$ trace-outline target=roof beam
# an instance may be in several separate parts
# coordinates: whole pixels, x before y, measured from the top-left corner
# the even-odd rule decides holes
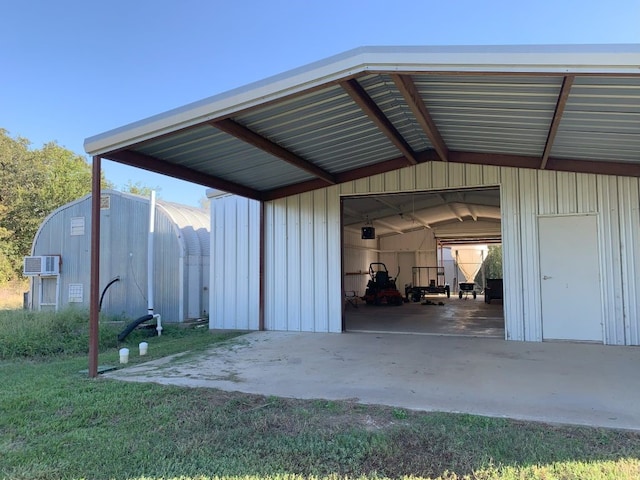
[[[410,165],[414,165],[418,163],[416,154],[410,146],[365,90],[356,80],[353,79],[340,82],[341,87],[348,93],[355,102],[374,123],[389,139],[404,156]]]
[[[230,193],[257,200],[262,200],[262,196],[261,192],[251,188],[210,175],[182,166],[175,164],[147,155],[129,150],[123,150],[102,155],[102,157],[124,164],[194,183],[208,187],[218,189]]]
[[[477,222],[478,220],[478,216],[474,208],[471,204],[465,204],[473,220]]]
[[[399,157],[394,159],[389,160],[363,167],[360,167],[336,174],[337,183],[344,183],[362,178],[397,170],[408,166],[406,157]],[[264,200],[273,200],[326,187],[325,183],[317,179],[270,190],[264,193]],[[423,161],[428,161],[435,157],[435,155],[431,155],[431,151],[418,152],[418,157]]]
[[[461,216],[456,210],[451,203],[446,203],[447,208],[449,209],[456,219],[460,221],[461,222],[463,222],[463,218]]]
[[[221,120],[207,122],[214,127],[276,157],[281,159],[296,167],[301,169],[323,180],[327,183],[332,185],[338,183],[332,174],[312,163],[302,158],[279,145],[256,133],[242,125],[230,119],[225,119]]]
[[[435,150],[442,161],[448,161],[449,150],[429,112],[420,94],[411,77],[407,75],[392,74],[391,77],[413,113],[417,121],[420,125],[429,139]]]
[[[561,159],[549,157],[546,170],[640,177],[640,163],[633,163],[602,161],[590,161],[571,159]],[[529,156],[456,151],[450,150],[449,157],[449,162],[534,169],[539,169],[540,163],[540,156]],[[400,169],[407,166],[407,160],[403,156],[393,159],[343,172],[336,174],[338,184],[347,182]],[[326,187],[326,183],[318,179],[308,181],[268,190],[263,193],[263,201],[273,200]],[[431,150],[417,153],[421,162],[436,160],[435,152]],[[442,203],[446,202],[443,196]]]
[[[547,170],[622,176],[640,177],[640,163],[620,162],[604,160],[584,160],[549,157],[546,166]],[[470,152],[450,151],[449,162],[464,163],[536,169],[540,168],[540,158],[532,156]]]
[[[372,220],[372,222],[376,221],[375,222],[387,228],[395,233],[399,234],[403,234],[406,233],[402,230],[385,221],[380,219],[375,219],[377,220]]]
[[[380,216],[374,215],[362,215],[361,213],[343,205],[343,212],[348,215],[356,218],[360,218],[362,222],[368,223],[367,222],[371,223],[375,222],[391,230],[396,233],[400,234],[404,234],[405,232],[397,227],[383,220],[383,218],[387,218],[391,215],[380,214]]]
[[[572,86],[574,81],[575,76],[565,76],[563,82],[556,105],[554,115],[551,123],[539,169],[544,169],[546,168],[550,153],[554,143],[555,139],[564,111],[569,95]]]
[[[402,209],[389,202],[387,202],[384,198],[374,197],[375,200],[385,205],[395,211],[402,217],[406,217],[416,223],[425,228],[430,229],[431,227],[429,224],[423,221],[412,213],[402,211]]]

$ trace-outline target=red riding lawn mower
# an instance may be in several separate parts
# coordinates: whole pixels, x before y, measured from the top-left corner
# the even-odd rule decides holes
[[[385,304],[398,306],[403,304],[403,296],[397,288],[394,278],[390,277],[385,263],[371,263],[369,267],[369,273],[370,277],[365,294],[362,298],[368,305],[381,305]]]

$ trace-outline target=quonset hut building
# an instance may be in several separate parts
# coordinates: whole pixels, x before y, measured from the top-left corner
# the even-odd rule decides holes
[[[100,258],[101,272],[99,283],[101,310],[104,314],[132,319],[146,314],[149,307],[162,316],[163,322],[180,322],[208,315],[209,291],[209,275],[210,223],[209,214],[201,209],[159,200],[155,201],[154,228],[150,235],[150,198],[109,190],[103,190],[100,199],[101,244]],[[89,307],[91,207],[91,194],[56,209],[44,220],[36,234],[32,248],[32,256],[25,258],[24,271],[31,279],[30,284],[29,307],[38,310],[55,310],[69,306]],[[149,250],[150,240],[153,244],[152,282],[149,286]]]

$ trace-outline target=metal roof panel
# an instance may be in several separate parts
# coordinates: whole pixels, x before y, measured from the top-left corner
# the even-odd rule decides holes
[[[332,173],[337,173],[350,169],[369,165],[384,160],[400,156],[399,152],[362,111],[340,86],[333,86],[326,89],[263,108],[234,118],[241,124],[303,158]]]

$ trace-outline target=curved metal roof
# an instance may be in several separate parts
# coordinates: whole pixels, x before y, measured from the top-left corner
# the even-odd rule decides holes
[[[210,217],[208,213],[202,209],[164,201],[159,199],[157,204],[174,223],[179,231],[184,241],[187,255],[205,256],[209,256],[210,252],[210,240],[209,236],[210,228]]]
[[[580,45],[574,46],[364,47],[86,139],[85,146],[87,153],[255,199],[269,200],[424,162],[443,161],[635,176],[640,176],[640,45]]]

